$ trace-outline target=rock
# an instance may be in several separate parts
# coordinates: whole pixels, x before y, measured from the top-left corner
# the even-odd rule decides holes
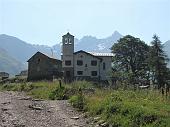
[[[101,127],[109,127],[109,124],[105,122],[101,124]]]
[[[94,117],[94,121],[96,121],[100,120],[101,117]]]
[[[72,117],[70,118],[76,120],[80,118],[78,117],[74,116],[76,117]]]
[[[94,126],[96,127],[101,127],[98,125],[98,124]]]
[[[30,105],[28,107],[34,110],[43,110],[43,108],[42,107],[38,107]]]
[[[9,109],[5,108],[1,108],[2,111],[7,111]]]
[[[5,122],[7,121],[4,119],[2,119],[3,124]]]
[[[5,104],[10,104],[12,102],[4,102],[0,104],[7,105]]]
[[[100,125],[106,122],[103,120],[99,120],[97,123]]]
[[[33,98],[29,97],[25,97],[23,98],[19,98],[19,100],[31,100]]]
[[[43,99],[34,99],[31,101],[43,101]]]
[[[49,110],[46,112],[53,113],[51,112],[53,111]]]

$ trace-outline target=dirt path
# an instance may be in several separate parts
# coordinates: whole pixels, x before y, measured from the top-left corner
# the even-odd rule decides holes
[[[83,118],[83,115],[75,111],[67,102],[68,101],[53,101],[33,100],[33,99],[29,97],[24,95],[24,93],[6,92],[0,92],[0,127],[87,127],[91,126],[87,124],[85,118]]]

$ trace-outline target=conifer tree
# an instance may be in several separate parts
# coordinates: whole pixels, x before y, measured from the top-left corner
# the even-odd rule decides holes
[[[164,88],[165,84],[167,83],[168,73],[167,63],[168,59],[163,49],[163,45],[161,41],[160,41],[158,36],[156,35],[153,36],[153,41],[151,42],[150,53],[149,63],[152,76],[153,82],[153,83],[158,86],[156,87],[159,89]]]

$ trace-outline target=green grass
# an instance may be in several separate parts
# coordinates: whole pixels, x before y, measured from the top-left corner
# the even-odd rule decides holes
[[[85,110],[89,112],[91,116],[99,116],[110,124],[114,126],[131,127],[162,127],[166,126],[169,127],[170,125],[170,103],[157,92],[155,91],[140,91],[120,90],[99,90],[92,96],[86,96],[86,103]]]
[[[22,91],[26,92],[26,93],[34,98],[43,99],[49,99],[49,97],[50,93],[56,89],[59,85],[58,86],[58,82],[47,82],[43,81],[45,82],[41,82],[25,83],[13,83],[1,85],[0,90],[1,88],[1,92],[2,90],[13,91]]]
[[[82,111],[82,110],[89,113],[87,114],[94,117],[99,116],[101,120],[103,120],[114,127],[170,127],[170,100],[162,96],[158,91],[144,90],[137,91],[127,90],[120,90],[122,89],[117,90],[98,88],[94,87],[92,83],[84,81],[79,82],[74,82],[70,84],[63,84],[60,88],[58,82],[41,82],[13,84],[8,84],[0,85],[0,90],[25,91],[29,95],[35,98],[46,99],[52,99],[50,100],[59,99],[69,99],[69,102],[76,108]],[[95,93],[87,92],[87,89],[95,89]]]
[[[27,93],[29,95],[35,98],[42,99],[48,99],[52,100],[57,99],[69,99],[69,98],[77,93],[78,93],[79,89],[86,89],[91,88],[94,86],[90,83],[85,81],[78,82],[74,82],[70,84],[66,84],[62,83],[61,89],[58,81],[54,82],[42,81],[38,82],[34,82],[30,83],[25,82],[21,83],[12,83],[0,85],[0,90],[13,91],[23,91]]]

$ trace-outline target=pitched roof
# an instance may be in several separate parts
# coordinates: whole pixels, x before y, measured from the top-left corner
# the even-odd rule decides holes
[[[31,61],[32,58],[37,55],[40,54],[46,57],[47,57],[52,60],[61,61],[61,60],[56,59],[49,56],[45,54],[38,51],[38,52],[33,55],[28,61],[27,59],[27,62]]]
[[[68,32],[68,33],[62,36],[62,37],[66,36],[70,36],[75,37],[72,35]]]
[[[102,56],[109,57],[113,57],[115,55],[112,53],[101,53],[91,52],[87,52],[95,56]]]
[[[99,57],[85,51],[81,50],[80,50],[76,52],[74,52],[74,54],[83,53],[84,53],[97,58],[98,59],[102,60],[103,59]]]
[[[9,73],[5,72],[0,72],[0,77],[3,76],[7,76],[8,75],[9,77]]]

